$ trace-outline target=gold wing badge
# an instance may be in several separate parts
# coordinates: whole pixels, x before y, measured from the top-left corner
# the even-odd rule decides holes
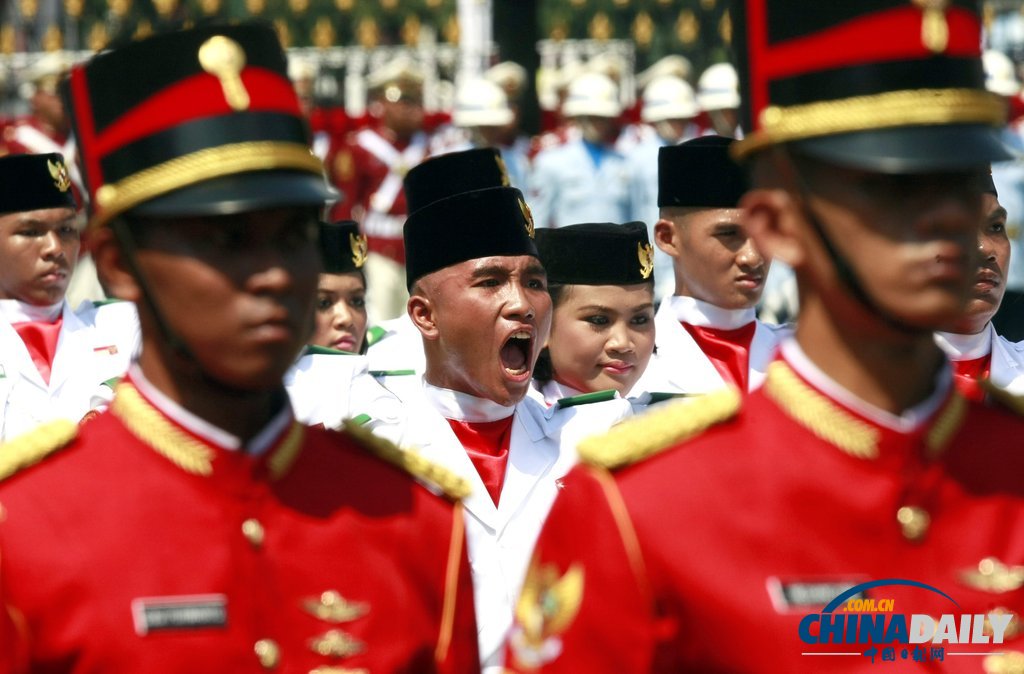
[[[640,272],[643,279],[649,278],[653,272],[654,264],[654,254],[653,247],[650,243],[644,244],[638,242],[637,247],[637,252],[640,265]]]
[[[366,261],[368,250],[368,241],[365,235],[357,234],[350,234],[349,237],[353,263],[357,269],[361,269]]]
[[[54,181],[55,187],[61,192],[67,192],[71,185],[69,174],[66,166],[63,162],[59,160],[55,162],[47,160],[47,164],[49,172]]]
[[[574,564],[562,575],[554,564],[538,564],[534,562],[530,567],[516,610],[516,624],[511,635],[510,642],[513,652],[520,663],[528,667],[538,667],[556,659],[562,652],[561,634],[565,632],[576,618],[582,602],[584,585],[584,569],[578,564]]]

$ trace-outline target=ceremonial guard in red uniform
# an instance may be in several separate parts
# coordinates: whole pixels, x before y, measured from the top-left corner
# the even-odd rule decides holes
[[[89,225],[97,232],[96,266],[113,293],[138,303],[144,347],[108,412],[80,427],[59,421],[0,448],[0,672],[475,672],[479,667],[462,508],[453,497],[466,487],[442,468],[351,428],[339,434],[295,422],[281,379],[310,335],[318,271],[317,216],[328,192],[286,73],[284,55],[270,26],[243,24],[165,34],[99,55],[70,75],[69,93],[93,206]]]
[[[395,318],[403,312],[407,298],[404,270],[405,258],[402,229],[408,211],[402,187],[406,173],[421,162],[428,153],[429,139],[424,130],[423,75],[420,66],[401,56],[369,76],[367,82],[372,99],[368,108],[374,123],[345,137],[340,147],[330,152],[329,165],[331,179],[343,195],[331,213],[332,220],[351,219],[359,222],[368,240],[368,256],[364,271],[367,276],[369,313],[371,322]]]
[[[795,338],[784,342],[761,387],[744,400],[732,389],[669,404],[579,447],[586,465],[570,473],[546,523],[518,606],[507,665],[516,672],[1018,672],[1024,659],[1019,613],[1024,607],[1024,422],[1005,406],[970,403],[956,391],[950,367],[931,333],[964,310],[976,272],[981,199],[975,180],[1005,150],[995,141],[1003,112],[982,86],[977,8],[960,1],[938,6],[894,1],[817,6],[813,12],[796,0],[747,0],[735,15],[747,56],[753,132],[735,150],[753,169],[754,189],[743,198],[744,221],[763,250],[793,266],[801,289],[801,315]]]

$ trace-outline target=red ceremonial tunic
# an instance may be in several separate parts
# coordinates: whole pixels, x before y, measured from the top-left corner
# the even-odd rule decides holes
[[[78,438],[43,462],[0,483],[0,604],[0,672],[147,673],[180,672],[478,672],[477,639],[461,507],[417,484],[410,475],[378,457],[350,435],[290,423],[260,457],[216,446],[183,428],[148,402],[131,384],[121,384],[111,410],[80,429]]]
[[[585,459],[607,453],[603,465],[626,464],[614,471],[583,464],[570,473],[546,523],[517,611],[507,661],[513,672],[673,672],[1005,672],[1024,661],[1019,618],[1008,625],[1004,644],[894,644],[893,662],[882,661],[885,644],[877,644],[872,663],[869,644],[808,644],[800,639],[801,618],[820,614],[825,604],[848,587],[875,580],[905,579],[931,585],[958,602],[921,588],[893,585],[869,589],[860,597],[895,600],[891,613],[939,616],[1024,611],[1024,423],[1015,413],[966,401],[951,384],[917,423],[885,424],[823,392],[783,359],[772,364],[764,386],[739,405],[735,392],[721,392],[654,411],[613,431],[597,444],[580,447]],[[644,434],[677,439],[669,448],[624,446]],[[803,655],[839,651],[850,655]]]

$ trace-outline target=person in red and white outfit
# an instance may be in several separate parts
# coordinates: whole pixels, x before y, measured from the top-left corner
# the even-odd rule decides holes
[[[406,57],[398,57],[373,73],[366,79],[372,99],[369,108],[372,124],[347,136],[339,147],[329,153],[329,176],[342,195],[330,214],[333,221],[350,219],[359,222],[368,240],[369,251],[364,269],[368,285],[367,308],[371,324],[399,316],[403,312],[407,298],[404,269],[405,255],[402,237],[402,228],[408,212],[403,187],[403,179],[408,171],[420,163],[428,154],[429,138],[424,130],[423,71],[418,65]]]
[[[675,294],[662,300],[655,318],[657,351],[645,374],[637,384],[633,392],[658,391],[692,394],[709,392],[729,385],[746,392],[760,386],[780,340],[791,331],[756,320],[754,308],[761,295],[770,264],[741,224],[738,203],[748,186],[741,169],[727,156],[733,140],[718,136],[705,136],[659,150],[659,176],[658,203],[661,216],[655,226],[655,244],[672,258],[676,283]]]
[[[1024,393],[1024,342],[1015,343],[996,333],[992,318],[1000,307],[1005,290],[1011,252],[1009,239],[1006,231],[1007,211],[1001,204],[991,175],[981,176],[984,217],[978,233],[978,245],[982,258],[972,290],[972,296],[962,317],[949,332],[936,332],[936,341],[952,362],[957,386],[964,395],[975,400],[982,400],[985,394],[980,382],[986,378],[993,384],[1016,394]]]
[[[64,157],[56,153],[0,156],[0,294],[0,440],[16,437],[49,420],[60,418],[78,422],[94,409],[106,406],[112,396],[112,388],[104,383],[125,373],[138,338],[133,305],[124,302],[99,307],[85,301],[74,311],[64,297],[78,259],[81,233],[76,219],[77,207]]]
[[[630,404],[623,399],[550,408],[528,396],[535,363],[550,331],[552,308],[545,275],[534,240],[534,223],[520,190],[502,185],[456,193],[442,192],[453,184],[480,184],[480,159],[489,153],[479,150],[441,156],[425,162],[409,177],[410,197],[432,184],[443,197],[417,208],[404,226],[410,294],[408,314],[422,341],[426,369],[422,376],[402,375],[384,377],[383,383],[402,400],[406,433],[396,440],[468,481],[472,491],[464,500],[469,557],[472,570],[481,663],[485,674],[500,673],[502,648],[533,545],[566,471],[575,463],[575,446],[582,437],[608,428],[615,421],[631,414]],[[374,428],[374,432],[392,438],[388,428]]]

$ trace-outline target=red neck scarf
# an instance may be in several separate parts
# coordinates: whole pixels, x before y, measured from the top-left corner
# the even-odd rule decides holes
[[[745,393],[748,389],[749,373],[749,352],[756,327],[756,322],[752,322],[738,328],[729,330],[693,325],[683,322],[683,326],[710,360],[724,380]]]
[[[49,384],[52,364],[62,324],[62,316],[58,316],[55,322],[35,321],[30,321],[15,323],[11,325],[24,343],[36,367],[46,384]]]
[[[980,402],[984,400],[985,394],[981,386],[980,381],[989,375],[991,360],[991,353],[979,358],[966,360],[952,361],[954,372],[954,380],[958,390],[969,400]]]
[[[448,419],[448,423],[465,449],[469,457],[480,476],[494,504],[498,505],[503,484],[509,452],[513,415],[503,419],[490,422],[471,422]]]

